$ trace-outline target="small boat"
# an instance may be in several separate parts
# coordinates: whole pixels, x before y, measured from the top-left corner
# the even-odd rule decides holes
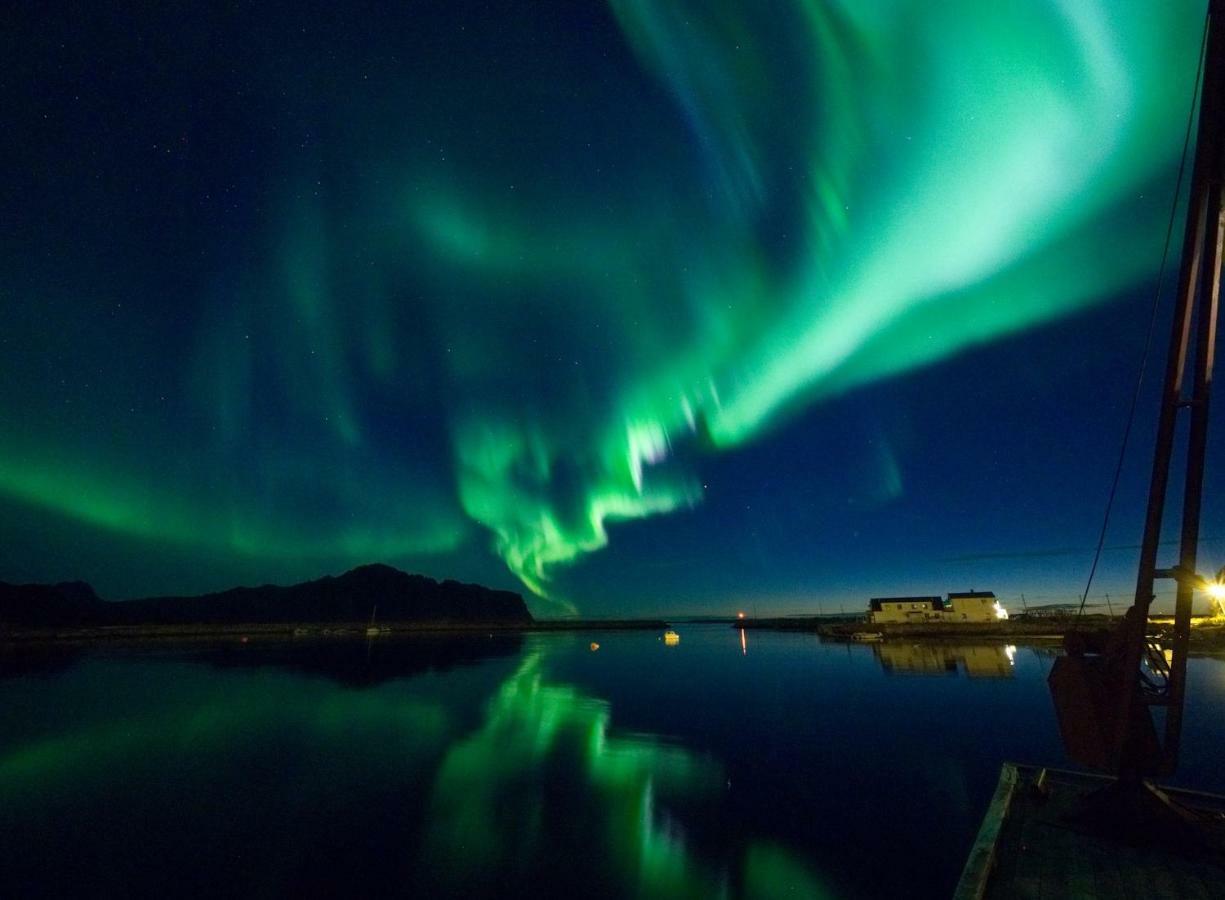
[[[883,640],[883,635],[878,632],[854,632],[851,636],[851,640],[857,642],[877,642]]]
[[[679,634],[672,630],[666,630],[663,636],[664,643],[668,646],[674,646],[679,644],[680,640]]]
[[[598,651],[600,647],[599,643],[593,641],[590,644],[590,650],[593,652]]]

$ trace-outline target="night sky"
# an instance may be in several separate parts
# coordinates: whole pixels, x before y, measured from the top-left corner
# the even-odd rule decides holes
[[[524,591],[538,615],[837,610],[881,594],[993,589],[1009,605],[1069,601],[1084,587],[1146,334],[1195,74],[1204,0],[895,0],[424,2],[407,3],[21,4],[0,27],[0,580],[87,580],[108,598],[301,580],[370,562]],[[1120,606],[1132,586],[1170,309],[1165,306],[1095,597],[1108,591]],[[1201,570],[1225,564],[1224,456],[1212,442]]]

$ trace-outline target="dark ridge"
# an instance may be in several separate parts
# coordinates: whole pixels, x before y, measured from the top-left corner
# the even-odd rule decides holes
[[[331,576],[290,586],[237,587],[218,593],[181,597],[160,597],[114,602],[101,601],[87,583],[75,582],[50,585],[11,585],[0,581],[0,623],[29,627],[81,627],[115,625],[221,625],[244,624],[369,622],[377,606],[377,624],[404,623],[532,623],[532,618],[520,594],[447,580],[442,582],[379,564],[358,567],[338,576]]]
[[[65,582],[57,584],[35,584],[15,585],[0,581],[0,623],[24,626],[86,626],[100,623],[105,615],[108,604],[99,598],[88,584],[81,582]]]

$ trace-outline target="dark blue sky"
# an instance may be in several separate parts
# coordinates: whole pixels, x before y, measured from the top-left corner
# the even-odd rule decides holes
[[[617,0],[607,5],[485,3],[202,5],[186,10],[24,9],[3,30],[0,253],[0,580],[88,580],[110,598],[304,579],[371,561],[541,594],[537,613],[793,612],[861,606],[870,595],[993,589],[1008,602],[1069,602],[1084,585],[1145,336],[1186,116],[1202,3],[1148,3],[928,4],[702,4]],[[1096,594],[1124,598],[1131,589],[1168,323],[1162,318]],[[1223,460],[1211,443],[1202,568],[1225,563],[1225,526],[1214,502]]]

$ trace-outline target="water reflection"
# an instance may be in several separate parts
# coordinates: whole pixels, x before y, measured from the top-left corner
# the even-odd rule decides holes
[[[181,645],[136,644],[101,650],[80,645],[62,644],[0,645],[0,680],[60,675],[85,659],[128,654],[147,660],[154,659],[200,662],[216,668],[232,670],[270,668],[321,677],[351,687],[368,687],[429,672],[445,672],[456,667],[471,666],[490,659],[517,656],[523,649],[523,636],[513,633],[494,633],[474,635],[434,634],[409,635],[373,640],[262,640],[247,644],[236,640],[206,642],[195,648]]]
[[[550,683],[543,674],[541,653],[532,653],[500,688],[480,729],[450,748],[436,779],[424,862],[448,893],[492,895],[523,892],[534,882],[546,883],[555,895],[671,898],[823,896],[825,892],[800,862],[776,845],[754,840],[730,857],[701,850],[678,814],[716,805],[725,782],[720,764],[650,735],[612,733],[610,705],[566,684]]]
[[[874,656],[884,670],[892,674],[914,675],[919,674],[944,674],[955,675],[959,672],[970,678],[1013,678],[1017,648],[1012,645],[980,645],[941,643],[907,643],[887,641],[871,645]]]
[[[513,632],[473,635],[424,634],[364,641],[353,640],[240,644],[226,644],[199,650],[188,657],[221,668],[272,667],[323,677],[351,687],[372,686],[429,672],[445,672],[455,667],[470,666],[486,660],[517,656],[523,648],[523,637]]]
[[[827,893],[804,863],[773,839],[738,828],[727,806],[728,775],[720,761],[657,735],[614,730],[612,705],[548,671],[550,652],[562,642],[537,641],[525,649],[512,640],[409,641],[370,648],[360,644],[280,645],[85,654],[67,668],[13,678],[0,685],[11,716],[0,730],[0,884],[47,895],[196,893],[220,873],[233,885],[262,885],[269,896],[362,893],[468,897],[523,896],[701,898],[821,897]]]
[[[0,645],[0,679],[38,677],[52,677],[68,671],[81,659],[85,652],[82,648],[69,645],[52,644],[48,645]]]
[[[948,897],[1007,758],[1063,763],[1046,681],[1051,648],[892,642],[834,645],[809,634],[753,631],[754,658],[747,660],[747,637],[723,625],[686,625],[679,646],[667,647],[658,632],[604,633],[591,653],[591,635],[547,635],[505,645],[481,635],[447,646],[411,641],[201,649],[113,650],[0,660],[0,791],[0,896],[187,896],[232,891],[266,896],[637,897]],[[1188,785],[1225,790],[1216,749],[1225,738],[1225,661],[1193,658],[1185,768]],[[971,677],[899,678],[893,674],[952,671]]]

